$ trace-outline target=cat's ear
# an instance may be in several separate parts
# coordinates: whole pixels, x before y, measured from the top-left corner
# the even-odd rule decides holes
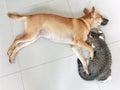
[[[105,40],[105,37],[103,33],[99,33],[99,35],[98,35],[100,39]]]
[[[100,36],[101,36],[104,34],[102,33],[97,34]]]

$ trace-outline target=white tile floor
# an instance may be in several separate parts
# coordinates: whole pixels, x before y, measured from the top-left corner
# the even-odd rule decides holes
[[[0,0],[0,90],[114,90],[120,90],[120,72],[118,71],[120,68],[120,57],[119,53],[120,47],[120,37],[119,33],[120,33],[119,27],[120,17],[120,13],[118,9],[120,8],[120,4],[119,6],[120,1],[118,0],[93,0],[93,4],[88,0]],[[9,12],[13,12],[21,14],[43,13],[49,13],[56,14],[69,17],[79,17],[84,14],[83,13],[82,11],[85,6],[89,8],[94,4],[97,10],[105,16],[109,18],[110,22],[107,26],[101,27],[106,36],[106,40],[109,45],[110,49],[112,53],[113,60],[112,69],[112,75],[113,79],[111,81],[104,83],[99,82],[95,81],[88,82],[81,79],[78,74],[77,71],[76,57],[68,45],[61,44],[57,44],[44,39],[41,39],[37,41],[33,44],[21,50],[17,56],[15,64],[9,64],[8,60],[7,51],[9,47],[13,41],[16,36],[22,34],[24,31],[23,22],[19,22],[14,20],[10,20],[7,16],[8,11]]]

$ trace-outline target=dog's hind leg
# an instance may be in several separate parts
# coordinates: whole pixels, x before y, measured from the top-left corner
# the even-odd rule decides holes
[[[16,39],[14,41],[8,52],[9,58],[9,62],[12,63],[13,63],[17,52],[24,47],[28,46],[29,45],[37,40],[39,35],[37,34],[32,35],[26,34],[23,35],[23,36]]]
[[[88,69],[87,63],[84,57],[83,56],[81,49],[79,46],[71,45],[71,47],[74,52],[77,56],[81,62],[85,73],[88,74],[89,74]]]

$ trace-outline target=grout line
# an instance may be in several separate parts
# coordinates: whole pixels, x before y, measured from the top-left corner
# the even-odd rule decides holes
[[[98,85],[99,90],[101,90],[101,89],[97,81],[96,80],[97,87]]]
[[[116,40],[118,41],[114,41],[108,44],[111,46],[119,43],[120,43],[120,40]]]
[[[20,68],[21,69],[15,72],[11,73],[1,76],[0,75],[0,79],[6,77],[7,77],[14,74],[19,73],[21,74],[21,78],[23,85],[24,90],[25,90],[24,82],[23,79],[22,72],[28,70],[39,67],[40,66],[41,66],[55,62],[57,62],[61,60],[61,59],[65,59],[71,57],[75,56],[74,55],[70,55],[68,56],[59,58],[51,61],[47,62],[37,65],[27,68],[22,70],[21,67],[20,62],[18,57],[16,57],[18,60],[18,64]]]
[[[18,56],[16,57],[18,60],[18,64],[20,69],[20,73],[22,84],[24,90],[25,90],[24,79],[23,81],[22,71],[20,63],[19,59],[20,60]]]
[[[7,77],[14,74],[19,73],[21,71],[18,71],[11,73],[1,76],[0,75],[0,79],[6,77]]]
[[[64,59],[75,56],[73,55],[68,55],[70,56],[63,57],[50,61],[46,62],[36,65],[29,67],[25,69],[22,69],[22,72],[28,70],[39,67],[40,66],[41,66],[52,63],[60,61],[62,59]]]

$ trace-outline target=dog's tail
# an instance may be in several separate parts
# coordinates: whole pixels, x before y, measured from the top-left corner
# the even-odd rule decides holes
[[[92,75],[89,69],[88,68],[89,74],[88,76],[85,72],[84,72],[82,64],[80,60],[78,58],[77,60],[78,68],[78,72],[82,79],[89,81],[94,80],[96,78],[96,74],[95,77],[93,73]]]
[[[18,15],[16,14],[8,13],[8,17],[16,20],[25,20],[27,18],[24,16]]]

